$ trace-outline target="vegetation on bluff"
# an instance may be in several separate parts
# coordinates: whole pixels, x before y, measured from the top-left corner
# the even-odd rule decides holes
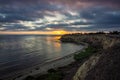
[[[94,48],[90,46],[83,51],[77,54],[74,54],[74,58],[76,61],[80,61],[86,58],[87,58],[94,53],[98,51]]]
[[[115,44],[111,47],[103,51],[103,52],[99,60],[95,66],[95,67],[90,70],[89,71],[87,74],[86,78],[83,80],[120,80],[120,61],[119,63],[120,59],[120,43],[116,43],[118,44]]]
[[[62,80],[64,76],[62,72],[60,70],[50,69],[49,69],[47,74],[42,75],[35,78],[36,77],[30,76],[27,77],[23,80]]]
[[[94,68],[90,69],[89,70],[85,75],[83,72],[82,72],[77,75],[75,76],[79,78],[74,80],[120,80],[120,63],[119,65],[120,57],[120,32],[113,31],[115,32],[106,33],[108,34],[102,33],[98,33],[92,34],[94,33],[86,34],[70,34],[62,36],[61,41],[64,42],[76,42],[74,43],[78,42],[76,43],[83,42],[88,43],[90,47],[97,49],[97,53],[99,53],[100,57],[97,63],[96,63]],[[78,61],[88,57],[92,55],[94,51],[94,49],[92,53],[92,51],[88,46],[88,50],[85,50],[85,51],[78,54],[75,54],[74,58]],[[81,75],[78,75],[83,73],[85,76],[86,74],[85,78],[80,79]]]

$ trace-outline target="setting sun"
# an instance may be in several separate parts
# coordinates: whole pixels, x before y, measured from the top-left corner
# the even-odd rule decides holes
[[[53,34],[61,35],[69,33],[67,31],[61,30],[56,30],[58,31],[53,31]]]

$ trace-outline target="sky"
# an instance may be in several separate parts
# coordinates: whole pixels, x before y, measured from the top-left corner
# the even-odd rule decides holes
[[[85,32],[90,31],[111,31],[116,30],[120,31],[120,0],[0,0],[0,35],[1,33],[10,32],[31,32],[35,32],[39,31],[42,32],[59,31],[65,31],[74,32],[81,31]]]

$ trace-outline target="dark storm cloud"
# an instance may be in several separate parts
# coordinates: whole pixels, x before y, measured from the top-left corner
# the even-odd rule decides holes
[[[87,19],[93,21],[92,23],[99,24],[119,24],[120,18],[120,10],[116,11],[117,10],[113,10],[106,8],[102,7],[98,7],[98,8],[87,9],[81,12],[81,15],[82,17]]]
[[[41,0],[0,0],[0,4],[2,5],[13,4],[19,3],[17,4],[28,4],[39,3],[43,3],[43,1]]]
[[[74,4],[79,2],[92,3],[100,3],[105,4],[118,5],[120,4],[120,0],[0,0],[0,4],[3,5],[15,4],[13,5],[21,4],[25,5],[28,4],[26,5],[40,4],[44,4],[52,2],[54,3],[55,2],[66,4],[73,4],[74,2]]]
[[[25,15],[14,14],[10,14],[4,17],[0,17],[0,22],[17,22],[18,20],[27,21],[35,20],[30,17],[26,17]]]
[[[13,22],[18,20],[29,21],[33,20],[37,18],[42,18],[44,17],[44,13],[41,12],[48,10],[49,11],[53,11],[60,10],[55,6],[53,5],[49,6],[49,4],[44,4],[43,1],[38,0],[32,1],[34,0],[0,0],[0,15],[1,13],[0,18],[0,22]],[[5,16],[4,18],[2,15],[2,14]],[[37,3],[37,5],[35,4],[33,3]]]
[[[78,0],[76,1],[88,2],[94,2],[98,3],[96,2],[100,3],[98,2],[105,3],[103,2],[109,3],[113,3],[120,4],[120,0]]]
[[[92,30],[92,29],[94,30],[98,28],[99,29],[107,29],[105,28],[113,29],[113,27],[119,28],[120,14],[120,1],[118,0],[0,0],[0,30],[46,30],[47,27],[52,28],[54,29],[59,28],[67,30]],[[109,24],[113,25],[114,23],[114,26],[104,25],[100,25],[103,24]],[[85,27],[88,25],[93,25],[91,26]],[[116,25],[118,26],[115,26]]]
[[[11,25],[10,27],[10,24],[8,28],[8,26],[4,26],[6,27],[5,30],[12,30],[10,31],[19,30],[28,30],[30,28],[26,27],[25,27],[21,25],[17,24],[15,25]]]

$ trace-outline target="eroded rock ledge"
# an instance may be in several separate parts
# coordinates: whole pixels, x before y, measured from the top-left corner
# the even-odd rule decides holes
[[[84,79],[86,76],[88,71],[92,69],[98,61],[100,57],[100,54],[96,54],[96,55],[91,56],[88,60],[83,63],[83,64],[78,70],[73,78],[73,80],[84,80]]]
[[[93,55],[81,65],[73,78],[73,80],[120,80],[119,75],[120,77],[120,62],[119,64],[120,58],[120,37],[112,37],[109,35],[101,34],[103,35],[99,34],[91,34],[93,35],[87,34],[84,35],[80,34],[67,34],[69,35],[65,35],[60,39],[64,42],[72,42],[76,43],[83,42],[87,43],[91,46],[98,49],[98,52]]]

